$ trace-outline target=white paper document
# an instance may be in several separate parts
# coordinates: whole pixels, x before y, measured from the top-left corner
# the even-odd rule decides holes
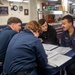
[[[46,50],[50,50],[54,49],[58,47],[57,45],[47,44],[43,44],[44,49]]]
[[[60,53],[60,54],[64,54],[72,50],[70,47],[59,47],[53,50],[55,50],[56,51]]]
[[[50,51],[46,51],[46,53],[48,56],[48,58],[50,58],[58,54],[58,52],[54,50]]]
[[[62,65],[71,59],[71,57],[65,55],[59,54],[57,54],[57,55],[53,57],[48,59],[48,64],[49,64],[55,67],[55,66],[59,66],[58,67]]]

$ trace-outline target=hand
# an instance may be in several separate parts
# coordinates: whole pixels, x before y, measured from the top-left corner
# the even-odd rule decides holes
[[[42,43],[43,41],[43,39],[41,38],[39,38]]]

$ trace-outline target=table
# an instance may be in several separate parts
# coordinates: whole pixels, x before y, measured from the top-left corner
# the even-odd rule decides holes
[[[75,61],[75,51],[73,50],[69,47],[63,47],[55,45],[47,44],[43,44],[43,46],[48,57],[47,56],[48,60],[48,68],[47,66],[48,71],[50,75],[54,75],[55,73],[59,71],[63,68],[67,66],[69,64],[70,64]],[[51,72],[49,72],[49,71],[50,71]]]

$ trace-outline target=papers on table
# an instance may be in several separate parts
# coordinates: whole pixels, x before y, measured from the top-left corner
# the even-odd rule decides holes
[[[59,66],[58,67],[62,65],[66,62],[72,58],[70,57],[65,55],[59,54],[58,54],[53,57],[49,59],[48,60],[48,64],[50,64],[55,67],[55,66]]]
[[[70,51],[73,50],[69,47],[59,47],[55,49],[54,50],[61,54],[65,54]]]
[[[43,44],[44,49],[47,50],[52,50],[58,47],[57,45],[45,44]]]
[[[57,53],[65,54],[73,49],[69,47],[63,47],[55,45],[47,44],[43,44],[43,46],[45,50],[46,51],[54,51],[52,50],[59,52]],[[45,52],[47,53],[49,52]]]
[[[48,59],[58,54],[58,52],[53,50],[51,51],[46,51],[47,56],[48,54]]]
[[[74,54],[75,55],[75,53],[73,53],[72,49],[70,47],[61,47],[56,45],[51,45],[51,44],[43,44],[43,46],[46,52],[46,53],[48,55],[48,64],[54,67],[59,67],[70,60]],[[70,51],[72,54],[70,54]],[[72,52],[71,51],[72,51]]]
[[[62,47],[55,45],[47,44],[43,44],[44,50],[45,48],[46,53],[48,56],[48,64],[54,67],[58,67],[62,65],[71,59],[72,57],[69,56],[71,54],[69,52],[72,50],[70,47]],[[68,53],[70,54],[67,56],[68,55],[63,55],[67,53]]]

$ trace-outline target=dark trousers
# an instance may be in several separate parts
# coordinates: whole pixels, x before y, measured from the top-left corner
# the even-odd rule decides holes
[[[75,62],[71,64],[66,67],[67,75],[75,75]]]
[[[0,66],[0,75],[3,71],[3,66]]]

